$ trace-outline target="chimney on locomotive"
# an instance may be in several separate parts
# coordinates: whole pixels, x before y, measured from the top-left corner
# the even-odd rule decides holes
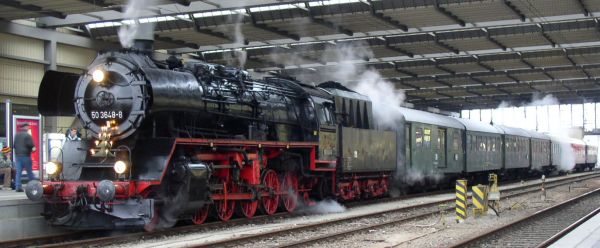
[[[153,32],[154,28],[154,23],[141,23],[138,27],[135,36],[133,44],[131,48],[133,50],[148,55],[152,55],[153,51],[154,36]]]

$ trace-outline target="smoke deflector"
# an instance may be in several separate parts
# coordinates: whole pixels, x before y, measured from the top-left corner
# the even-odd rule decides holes
[[[73,116],[75,112],[73,100],[76,86],[79,79],[80,75],[71,73],[54,71],[51,70],[46,72],[39,87],[38,98],[38,110],[42,116]]]

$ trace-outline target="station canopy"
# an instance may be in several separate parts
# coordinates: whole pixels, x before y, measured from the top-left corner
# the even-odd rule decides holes
[[[216,63],[239,64],[252,71],[289,76],[316,83],[323,81],[349,63],[363,70],[377,71],[382,77],[405,91],[406,101],[418,107],[430,106],[452,111],[477,108],[496,108],[502,100],[517,103],[530,101],[533,94],[553,94],[562,104],[600,101],[600,23],[596,16],[600,15],[600,1],[586,0],[353,0],[307,1],[263,0],[248,1],[226,0],[154,0],[155,5],[138,12],[138,23],[155,23],[155,48]],[[39,28],[67,28],[94,39],[117,43],[119,27],[132,21],[124,16],[127,0],[1,0],[0,5],[0,19],[8,20],[33,19]]]

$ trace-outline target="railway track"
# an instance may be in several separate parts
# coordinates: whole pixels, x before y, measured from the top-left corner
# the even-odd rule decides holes
[[[388,218],[389,220],[367,225],[354,225],[354,228],[347,228],[334,232],[327,230],[317,230],[313,229],[309,231],[315,233],[323,232],[319,235],[314,235],[310,238],[306,239],[302,239],[277,245],[276,247],[302,247],[317,244],[334,239],[338,239],[342,237],[360,233],[364,233],[373,230],[379,229],[386,226],[401,224],[411,221],[422,219],[440,214],[443,211],[454,211],[454,206],[445,208],[439,209],[433,209],[421,208],[419,212],[414,214],[410,214],[406,216],[398,218]],[[510,198],[538,191],[540,189],[534,189],[526,190],[523,188],[518,188],[511,190],[503,190],[504,194],[502,198]],[[547,185],[546,189],[566,185],[578,180],[566,180],[559,182],[555,182]],[[327,222],[326,225],[320,226],[318,228],[329,229],[333,227]],[[501,245],[497,247],[513,247],[509,245]],[[353,226],[348,223],[343,223],[347,226]],[[276,243],[278,240],[272,240],[270,241]],[[512,192],[514,193],[506,194],[508,192]],[[458,247],[463,247],[460,244]]]
[[[247,247],[262,247],[266,246],[289,247],[305,246],[328,240],[366,231],[386,226],[424,218],[438,214],[442,211],[454,211],[454,198],[446,200],[443,200],[422,204],[361,215],[309,224],[297,225],[280,229],[249,235],[245,235],[234,238],[212,242],[190,244],[191,240],[182,240],[180,245],[185,245],[189,247],[229,247],[243,245]],[[506,197],[511,197],[539,191],[539,184],[518,187],[508,190],[504,190]],[[568,178],[547,183],[547,188],[557,187],[600,176],[598,174],[594,174],[573,178]],[[452,207],[439,208],[439,204],[451,204]],[[169,240],[169,245],[178,246],[173,240]],[[300,237],[312,237],[308,239],[303,239]],[[340,230],[336,232],[331,232],[331,230]],[[506,192],[514,192],[511,194],[506,194]]]
[[[199,233],[252,223],[258,225],[271,222],[274,218],[285,218],[295,216],[284,213],[280,213],[272,216],[257,216],[252,219],[237,219],[227,222],[216,222],[208,223],[198,226],[182,226],[151,233],[139,232],[92,238],[81,239],[81,234],[46,237],[35,238],[5,242],[0,242],[0,247],[20,247],[29,246],[52,247],[61,247],[100,246],[119,243],[123,243],[159,237],[165,237],[193,233]],[[270,238],[299,231],[313,229],[325,226],[338,224],[343,225],[347,222],[387,215],[401,213],[394,219],[383,222],[364,225],[360,228],[342,231],[334,234],[330,233],[323,237],[315,236],[312,241],[299,241],[281,246],[298,246],[338,237],[370,229],[404,222],[416,219],[428,217],[441,211],[452,211],[453,207],[438,209],[439,205],[454,203],[454,198],[421,204],[378,212],[365,215],[299,226],[248,236],[196,245],[196,247],[221,246],[229,246],[243,243],[248,240],[255,240],[263,238]],[[587,173],[576,176],[558,179],[554,181],[545,183],[547,188],[555,187],[593,178],[600,177],[600,173]],[[529,185],[519,186],[502,192],[515,192],[505,197],[512,197],[520,194],[524,194],[539,190],[540,183],[534,183]],[[406,197],[394,198],[387,198],[382,202],[399,201],[440,193],[433,192]],[[368,204],[374,204],[371,200]]]
[[[517,220],[488,232],[482,233],[472,238],[456,244],[452,247],[547,247],[600,211],[598,207],[598,202],[600,202],[600,188],[550,207],[546,208],[526,217]]]

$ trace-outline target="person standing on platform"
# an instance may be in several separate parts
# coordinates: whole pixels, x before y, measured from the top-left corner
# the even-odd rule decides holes
[[[34,145],[33,139],[29,132],[30,128],[29,123],[25,123],[20,126],[20,129],[15,136],[13,146],[15,154],[16,160],[15,190],[17,192],[23,192],[21,181],[21,177],[22,171],[24,168],[27,172],[28,178],[31,181],[36,179],[32,171],[32,164],[31,153],[36,149]]]
[[[1,153],[2,158],[0,160],[0,175],[4,175],[4,182],[3,186],[4,187],[0,186],[0,189],[6,188],[10,188],[11,186],[12,172],[12,162],[10,158],[11,148],[9,147],[6,147],[2,148]]]
[[[68,133],[66,137],[66,140],[69,141],[78,141],[82,139],[79,136],[77,128],[71,128]]]

